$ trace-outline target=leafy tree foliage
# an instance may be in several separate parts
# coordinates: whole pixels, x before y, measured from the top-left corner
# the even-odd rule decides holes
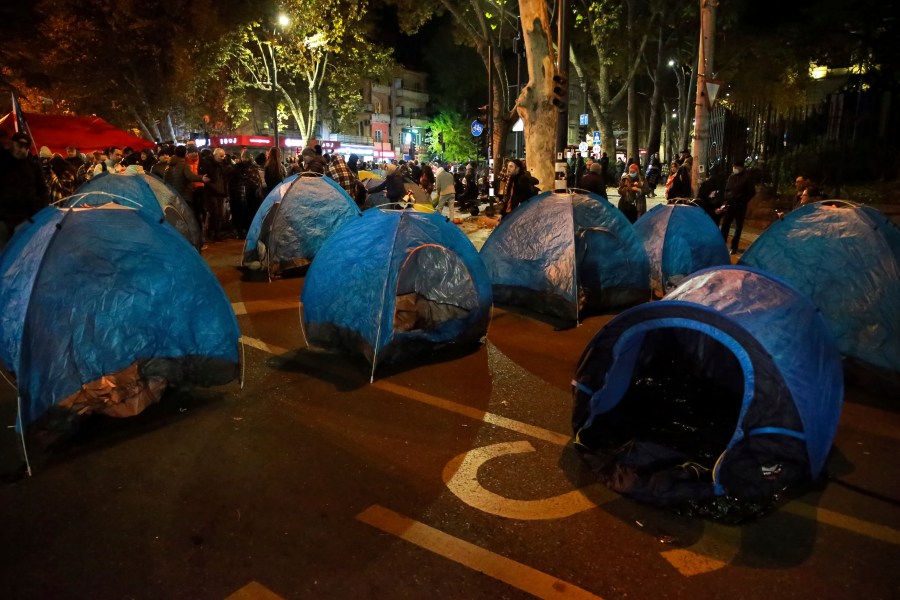
[[[275,93],[279,109],[295,121],[304,138],[312,137],[317,120],[323,116],[339,126],[348,124],[358,112],[362,99],[359,82],[364,78],[383,79],[392,67],[390,51],[378,47],[367,38],[366,16],[368,5],[367,1],[341,0],[289,0],[278,4],[270,3],[267,19],[253,21],[243,26],[226,50],[223,65],[229,75],[230,105],[236,106],[242,97],[246,103],[258,92]],[[279,27],[275,10],[278,5],[290,23]],[[323,107],[331,107],[328,114],[322,115]]]
[[[469,128],[470,120],[465,119],[460,113],[450,110],[436,114],[431,120],[429,125],[430,133],[430,145],[429,150],[434,157],[442,157],[445,161],[460,162],[467,160],[472,155],[473,149],[472,137]],[[438,137],[443,134],[444,146],[443,150]]]

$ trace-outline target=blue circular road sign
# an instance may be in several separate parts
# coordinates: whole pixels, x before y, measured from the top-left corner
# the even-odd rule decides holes
[[[477,137],[481,135],[484,129],[483,124],[478,120],[474,120],[471,125],[471,132],[473,136]]]

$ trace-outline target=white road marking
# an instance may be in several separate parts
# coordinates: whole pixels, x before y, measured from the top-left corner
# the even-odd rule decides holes
[[[566,600],[601,600],[603,599],[579,587],[466,541],[377,505],[373,505],[356,516],[358,520],[471,569],[482,573],[541,599]]]

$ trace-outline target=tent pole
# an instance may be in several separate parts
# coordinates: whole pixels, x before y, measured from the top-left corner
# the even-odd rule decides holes
[[[21,396],[17,394],[17,407],[18,421],[20,428],[20,438],[28,476],[31,477],[32,473],[25,440],[25,427],[22,421],[21,410]]]

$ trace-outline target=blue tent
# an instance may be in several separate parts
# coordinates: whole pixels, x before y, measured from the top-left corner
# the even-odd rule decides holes
[[[728,249],[718,228],[703,210],[695,205],[658,205],[642,216],[633,226],[649,257],[651,288],[661,296],[672,290],[689,275],[703,268],[730,264]]]
[[[741,258],[740,264],[759,268],[783,277],[807,295],[822,312],[834,335],[842,353],[874,365],[900,372],[900,230],[881,213],[869,207],[838,207],[815,203],[791,212],[764,231]]]
[[[524,305],[536,311],[576,320],[583,304],[598,308],[606,308],[633,304],[649,298],[649,268],[647,255],[632,226],[621,212],[600,196],[585,192],[558,194],[547,192],[530,199],[504,218],[483,245],[481,253],[492,283],[495,298],[498,303]]]
[[[699,271],[659,302],[637,306],[617,316],[589,342],[579,362],[573,382],[575,399],[573,426],[580,444],[609,458],[601,477],[608,486],[645,501],[666,505],[689,501],[732,502],[761,502],[779,495],[786,485],[810,480],[821,472],[837,429],[844,392],[841,359],[827,325],[807,298],[789,284],[757,270],[727,266]],[[720,393],[702,393],[691,406],[681,396],[670,401],[642,398],[640,389],[673,374],[713,383]],[[706,439],[705,462],[674,448],[694,445],[701,438]],[[663,443],[656,439],[667,426],[675,431]]]
[[[198,222],[191,208],[178,192],[157,178],[147,174],[124,175],[107,172],[96,175],[79,187],[76,193],[63,201],[60,207],[98,206],[112,202],[135,208],[146,210],[151,217],[156,219],[164,217],[174,227],[198,250],[202,247],[202,237]]]
[[[457,227],[439,215],[410,211],[371,210],[337,232],[325,243],[308,271],[301,296],[304,329],[309,343],[330,349],[342,348],[362,353],[372,364],[372,373],[379,362],[394,360],[420,350],[455,343],[478,341],[486,334],[492,300],[490,285],[483,265],[473,245]]]
[[[0,360],[16,376],[20,401],[19,425],[25,429],[59,406],[78,413],[99,411],[119,417],[135,414],[160,397],[167,385],[218,385],[233,380],[238,374],[238,326],[227,297],[203,260],[173,228],[149,217],[144,211],[111,204],[96,208],[58,209],[50,206],[34,216],[34,221],[19,229],[0,257]]]
[[[361,212],[347,192],[329,177],[307,177],[291,176],[271,190],[256,213],[246,237],[242,262],[245,266],[254,261],[260,261],[271,275],[308,266],[325,241],[337,230],[349,221],[360,216]]]

